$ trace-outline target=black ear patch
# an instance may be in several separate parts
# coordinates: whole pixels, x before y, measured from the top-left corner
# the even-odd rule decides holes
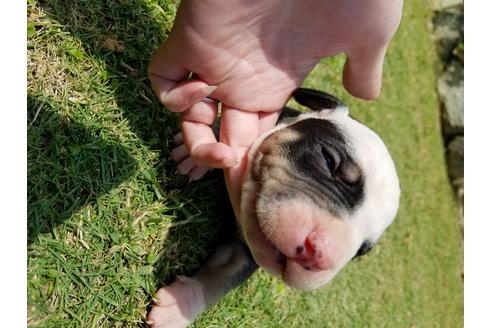
[[[320,111],[326,109],[335,109],[339,107],[345,107],[345,105],[337,98],[329,94],[319,91],[313,89],[303,88],[298,88],[293,91],[292,95],[296,101],[300,104],[309,108],[314,111]]]

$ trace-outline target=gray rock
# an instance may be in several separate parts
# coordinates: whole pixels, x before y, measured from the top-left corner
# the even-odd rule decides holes
[[[438,91],[443,107],[443,126],[445,135],[450,136],[458,134],[464,134],[464,73],[463,66],[458,60],[452,60],[447,66],[445,70],[438,79]]]
[[[450,177],[454,182],[458,182],[464,180],[464,136],[457,136],[449,143],[447,151],[447,155],[448,171]]]
[[[463,239],[464,225],[464,178],[462,179],[458,179],[453,181],[453,184],[457,199],[457,201],[460,213],[460,228],[462,236],[461,236]]]
[[[464,16],[463,12],[455,8],[454,8],[438,12],[437,12],[433,19],[434,31],[434,36],[436,40],[438,53],[444,62],[447,62],[452,56],[453,50],[459,42],[463,42],[464,38],[464,30],[463,28]]]

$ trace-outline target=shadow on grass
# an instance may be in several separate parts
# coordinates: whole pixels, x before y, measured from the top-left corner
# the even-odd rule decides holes
[[[87,0],[75,1],[53,0],[39,0],[38,4],[48,16],[60,23],[66,31],[80,40],[85,52],[102,60],[108,73],[108,81],[114,91],[118,105],[127,119],[133,132],[150,148],[162,150],[163,171],[172,173],[175,169],[175,164],[167,159],[169,155],[169,141],[178,129],[177,119],[166,111],[154,96],[146,75],[147,66],[152,53],[164,39],[172,25],[178,2],[155,0],[150,1],[136,0]],[[188,185],[186,179],[177,178],[171,174],[166,174],[165,191],[180,190],[177,202],[186,199],[190,207],[198,205],[199,220],[190,224],[180,224],[181,221],[187,221],[190,213],[180,213],[176,221],[163,242],[163,254],[155,264],[155,281],[160,285],[172,281],[176,274],[189,274],[198,268],[212,246],[219,230],[219,221],[228,201],[221,170],[207,176],[203,181]]]
[[[40,233],[50,233],[56,224],[62,223],[86,204],[94,202],[100,194],[107,192],[124,181],[135,172],[136,162],[123,147],[117,144],[105,141],[83,126],[53,112],[50,108],[51,104],[28,95],[28,116],[31,123],[28,127],[28,155],[27,184],[28,213],[27,217],[28,237],[28,244],[32,243]]]
[[[169,187],[173,186],[180,191],[180,201],[186,199],[189,203],[183,208],[185,212],[178,215],[172,226],[168,231],[166,238],[163,242],[163,255],[156,264],[154,274],[157,288],[174,281],[176,275],[191,275],[202,265],[205,258],[209,256],[216,244],[220,242],[223,238],[231,235],[231,222],[234,226],[233,212],[227,194],[221,170],[214,170],[206,175],[202,180],[188,184],[181,179],[174,180]]]

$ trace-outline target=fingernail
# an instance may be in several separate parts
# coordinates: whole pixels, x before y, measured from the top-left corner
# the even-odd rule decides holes
[[[204,173],[200,172],[200,174],[197,174],[196,172],[192,172],[196,174],[190,174],[190,181],[196,181],[200,179],[206,174],[210,171],[212,170],[210,169],[209,169]]]
[[[239,161],[233,160],[226,158],[222,160],[224,161],[223,162],[225,166],[229,167],[233,167],[239,164]]]
[[[205,86],[193,94],[190,100],[191,103],[194,104],[200,101],[210,95],[217,87],[218,86]]]
[[[212,92],[216,90],[218,86],[212,85],[204,87],[200,90],[205,96],[203,97],[206,97],[212,93]]]
[[[189,178],[188,182],[190,183],[190,182],[198,180],[196,176],[190,173],[188,177]]]
[[[201,100],[202,102],[213,103],[213,104],[217,103],[217,100],[207,97],[206,97]]]

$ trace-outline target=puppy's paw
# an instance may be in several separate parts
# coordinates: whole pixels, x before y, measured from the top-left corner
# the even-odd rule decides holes
[[[173,141],[176,146],[171,152],[171,158],[177,163],[177,167],[176,172],[182,175],[188,175],[191,182],[192,181],[199,180],[208,172],[209,168],[205,167],[201,167],[197,165],[190,155],[184,143],[182,134],[180,133],[174,136]]]
[[[192,278],[182,276],[178,276],[175,282],[168,286],[159,289],[156,295],[156,300],[147,318],[147,323],[154,328],[180,328],[187,327],[206,307],[202,286],[198,281]]]

